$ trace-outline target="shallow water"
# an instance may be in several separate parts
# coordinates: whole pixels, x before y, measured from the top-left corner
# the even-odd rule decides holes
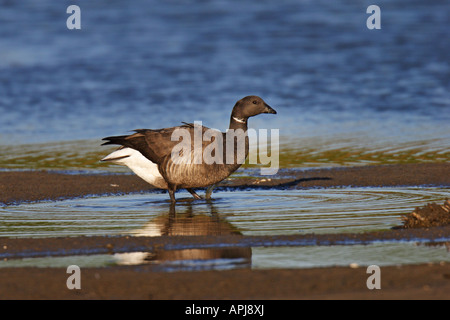
[[[183,255],[163,256],[147,252],[124,253],[111,255],[107,254],[80,255],[74,256],[13,259],[0,261],[0,267],[57,267],[66,268],[70,265],[77,265],[81,267],[99,267],[123,265],[152,265],[156,270],[168,272],[176,271],[225,270],[243,268],[263,269],[276,268],[308,268],[334,266],[349,266],[353,267],[375,265],[381,266],[407,264],[430,263],[450,262],[450,248],[448,243],[442,243],[429,246],[424,244],[408,243],[381,243],[365,245],[341,246],[282,247],[259,247],[243,250],[229,249],[227,253],[222,249],[189,250],[185,250]]]
[[[412,187],[410,188],[339,188],[296,190],[257,190],[234,192],[215,192],[213,201],[209,202],[204,200],[192,201],[188,192],[180,192],[177,196],[180,200],[175,207],[177,218],[174,222],[169,217],[170,206],[167,193],[153,193],[119,196],[97,197],[19,205],[4,207],[0,210],[3,222],[0,228],[0,236],[17,237],[44,237],[94,235],[116,235],[123,234],[157,236],[167,234],[176,235],[178,231],[185,234],[198,235],[219,232],[237,232],[247,235],[285,235],[301,233],[359,232],[388,229],[402,223],[399,219],[401,214],[408,213],[416,207],[428,202],[439,201],[449,195],[448,188],[428,188]]]
[[[178,196],[180,200],[175,207],[176,213],[171,215],[167,194],[159,193],[138,194],[123,196],[98,197],[4,207],[0,210],[4,223],[0,228],[0,236],[19,237],[46,237],[92,235],[131,235],[135,236],[218,235],[230,234],[257,235],[284,235],[304,233],[334,233],[385,230],[401,224],[400,216],[427,202],[439,201],[449,195],[449,188],[429,188],[412,187],[408,188],[340,188],[297,190],[258,190],[239,192],[216,192],[213,201],[190,201],[189,194],[181,192]],[[359,264],[364,265],[370,262],[381,265],[438,261],[450,261],[450,255],[444,245],[432,248],[423,245],[417,246],[410,242],[400,243],[372,243],[366,246],[356,245],[297,247],[216,248],[196,249],[180,248],[149,253],[139,252],[105,255],[23,259],[0,262],[0,266],[30,265],[45,266],[53,264],[60,265],[72,260],[81,265],[103,266],[121,264],[152,264],[166,271],[242,268],[301,267]]]
[[[295,139],[281,137],[279,147],[279,168],[309,168],[347,166],[437,162],[447,162],[450,158],[450,138],[446,137],[427,140],[424,139],[410,142],[399,142],[394,145],[390,142],[382,141],[375,142],[360,136],[342,137],[303,138]],[[100,140],[81,140],[79,141],[65,141],[23,145],[14,146],[10,145],[0,145],[0,167],[5,169],[66,170],[74,171],[78,170],[92,172],[131,172],[128,168],[98,161],[116,148],[114,147],[100,147]],[[243,168],[256,168],[262,165],[250,164],[248,158]]]

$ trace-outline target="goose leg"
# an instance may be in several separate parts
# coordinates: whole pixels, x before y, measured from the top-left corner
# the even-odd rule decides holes
[[[189,188],[185,189],[190,193],[191,193],[191,194],[194,198],[198,200],[198,199],[202,199],[201,198],[193,189]]]
[[[212,185],[208,187],[207,187],[205,195],[206,200],[207,199],[211,199],[211,197],[213,190],[216,186],[215,184],[213,185]]]
[[[169,186],[168,190],[171,202],[174,203],[176,202],[175,196],[176,186],[170,185]]]

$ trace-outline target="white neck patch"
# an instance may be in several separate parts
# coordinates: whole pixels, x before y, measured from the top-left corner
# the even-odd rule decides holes
[[[246,123],[246,120],[245,119],[235,118],[237,117],[232,117],[234,120],[240,123]]]

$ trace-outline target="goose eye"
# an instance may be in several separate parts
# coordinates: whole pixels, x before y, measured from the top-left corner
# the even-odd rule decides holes
[[[257,104],[257,101],[255,100],[254,99],[253,104]]]

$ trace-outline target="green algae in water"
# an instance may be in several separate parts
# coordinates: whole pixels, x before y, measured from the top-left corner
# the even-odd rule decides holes
[[[450,148],[445,140],[433,139],[420,141],[399,143],[395,146],[389,145],[371,145],[356,139],[309,138],[294,140],[289,142],[281,143],[279,149],[279,168],[293,168],[300,167],[305,168],[365,165],[437,162],[447,162],[450,158]],[[109,163],[104,163],[99,160],[117,148],[113,147],[101,147],[101,140],[79,140],[73,141],[23,145],[0,145],[0,168],[11,169],[56,170],[103,170],[107,172],[131,172],[127,168]],[[248,159],[242,168],[258,168],[264,166],[261,164],[250,164]],[[287,140],[280,137],[281,142]]]

